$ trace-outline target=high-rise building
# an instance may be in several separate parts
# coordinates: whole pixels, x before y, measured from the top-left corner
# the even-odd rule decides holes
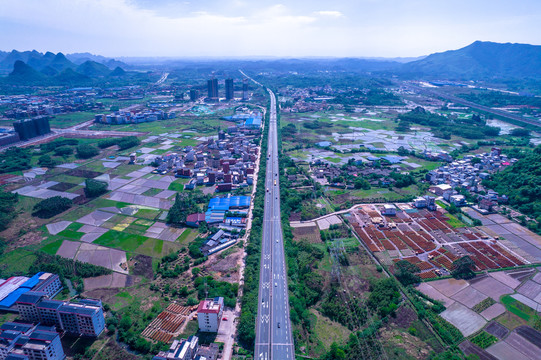
[[[189,93],[190,101],[194,102],[195,100],[196,102],[199,97],[199,91],[196,89],[190,89]]]
[[[28,140],[35,137],[39,136],[44,135],[51,132],[49,122],[49,118],[46,116],[42,116],[32,119],[18,120],[13,123],[14,128],[17,133],[22,141]]]
[[[233,79],[230,78],[225,80],[225,90],[226,100],[233,100],[234,98],[234,84]]]
[[[208,97],[211,98],[215,98],[215,99],[219,97],[218,92],[218,80],[216,79],[211,79],[207,81],[208,93]]]
[[[242,99],[243,101],[247,101],[249,99],[248,90],[248,84],[246,80],[244,80],[243,83],[243,92]]]

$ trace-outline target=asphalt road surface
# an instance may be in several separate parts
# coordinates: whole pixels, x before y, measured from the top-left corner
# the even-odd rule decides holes
[[[280,211],[280,197],[276,106],[276,99],[274,93],[268,89],[271,99],[268,141],[268,152],[265,158],[267,162],[265,185],[265,202],[263,228],[258,307],[258,313],[256,327],[255,359],[262,360],[274,359],[279,360],[294,359],[294,348],[289,314],[288,291]]]

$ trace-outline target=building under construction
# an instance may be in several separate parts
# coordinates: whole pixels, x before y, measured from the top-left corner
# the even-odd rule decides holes
[[[35,137],[40,136],[47,134],[51,132],[50,127],[49,120],[48,116],[41,116],[31,119],[27,119],[15,121],[13,124],[15,130],[19,136],[20,140],[25,141]]]

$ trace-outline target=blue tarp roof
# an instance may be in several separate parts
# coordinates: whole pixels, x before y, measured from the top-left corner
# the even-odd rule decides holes
[[[38,284],[40,280],[38,279],[45,273],[43,272],[39,272],[33,276],[20,286],[20,287],[27,288],[31,289],[32,288]]]
[[[14,305],[17,300],[18,300],[19,296],[31,290],[28,288],[19,287],[19,288],[10,293],[10,294],[1,301],[0,302],[0,308],[9,308]]]

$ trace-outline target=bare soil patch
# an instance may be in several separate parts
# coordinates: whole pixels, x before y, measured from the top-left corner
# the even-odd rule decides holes
[[[133,264],[130,266],[132,270],[133,275],[139,275],[144,277],[148,279],[153,279],[154,274],[152,266],[152,257],[144,255],[140,255],[138,254],[132,258]]]
[[[320,234],[318,229],[316,225],[312,226],[308,226],[298,227],[292,228],[292,231],[294,238],[295,241],[299,241],[302,239],[307,240],[307,242],[312,243],[321,243],[321,239]]]
[[[68,171],[64,174],[71,176],[87,178],[94,178],[103,174],[100,172],[90,170],[78,169],[73,169]]]
[[[65,191],[74,187],[78,185],[75,184],[74,184],[62,182],[60,183],[59,183],[48,188],[51,190],[60,191]]]
[[[485,329],[486,332],[495,336],[500,339],[503,339],[509,332],[509,330],[502,325],[496,322],[491,322]]]
[[[459,347],[464,353],[466,355],[474,354],[478,356],[480,360],[498,360],[497,358],[490,354],[486,351],[471,343],[470,341],[466,340],[459,345]]]
[[[398,327],[406,329],[410,327],[413,322],[417,320],[417,315],[414,310],[407,306],[401,306],[396,312],[396,317],[391,318],[390,325],[394,325]]]
[[[205,267],[210,272],[214,272],[215,278],[221,281],[225,281],[227,282],[234,283],[238,282],[240,278],[239,274],[240,264],[242,260],[242,256],[243,250],[239,248],[233,253],[228,255],[224,258],[221,257],[220,254],[216,254],[216,256],[210,258]]]

